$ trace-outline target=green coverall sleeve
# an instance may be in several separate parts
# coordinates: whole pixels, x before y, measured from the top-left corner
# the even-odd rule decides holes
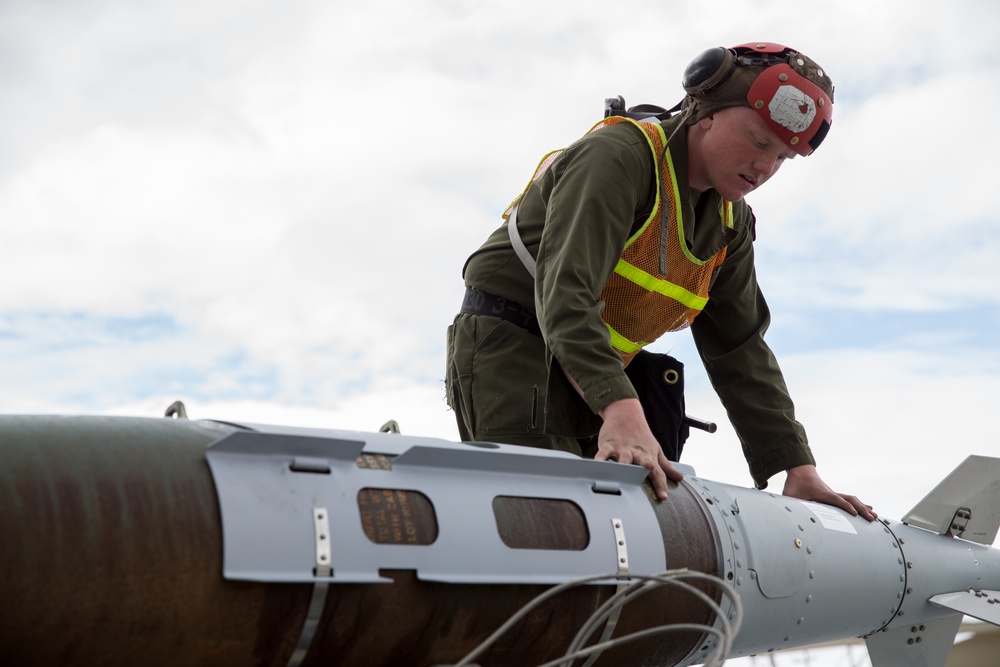
[[[727,255],[711,288],[708,304],[691,325],[693,337],[711,382],[725,408],[741,442],[753,478],[758,488],[765,488],[770,476],[798,465],[815,464],[803,426],[795,419],[794,407],[776,358],[763,338],[771,320],[769,310],[758,284],[754,267],[751,212],[748,207],[742,207],[746,217],[739,237],[728,248]]]

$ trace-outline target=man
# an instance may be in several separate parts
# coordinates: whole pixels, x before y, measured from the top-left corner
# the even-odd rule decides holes
[[[690,326],[701,358],[739,436],[757,488],[764,488],[772,475],[787,470],[784,494],[834,505],[872,521],[876,515],[856,497],[834,493],[820,477],[775,358],[763,338],[771,317],[756,280],[753,262],[754,215],[742,198],[768,181],[787,159],[810,154],[824,140],[832,118],[833,84],[810,58],[778,44],[757,43],[706,51],[688,66],[684,76],[685,98],[664,120],[610,117],[570,147],[545,158],[527,189],[508,211],[508,219],[468,260],[463,270],[467,291],[461,311],[448,331],[447,392],[463,440],[482,440],[551,448],[583,454],[596,450],[593,458],[645,466],[657,498],[666,499],[668,479],[679,481],[683,477],[668,461],[650,428],[625,367],[658,335]]]

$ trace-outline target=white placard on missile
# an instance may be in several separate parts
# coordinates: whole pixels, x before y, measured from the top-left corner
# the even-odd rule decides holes
[[[847,516],[840,510],[831,506],[805,501],[801,502],[813,512],[825,528],[842,532],[857,534],[857,530],[850,522]]]

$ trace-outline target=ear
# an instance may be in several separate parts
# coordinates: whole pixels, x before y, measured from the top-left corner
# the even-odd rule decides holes
[[[714,122],[715,111],[712,111],[704,117],[697,122],[697,124],[702,130],[707,131],[711,128]]]

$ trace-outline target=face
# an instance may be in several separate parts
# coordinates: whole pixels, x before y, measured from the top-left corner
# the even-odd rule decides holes
[[[762,185],[776,173],[785,160],[794,158],[796,154],[786,146],[754,110],[744,107],[728,107],[714,112],[691,127],[689,135],[689,175],[691,186],[699,190],[713,188],[729,201],[737,202]]]

